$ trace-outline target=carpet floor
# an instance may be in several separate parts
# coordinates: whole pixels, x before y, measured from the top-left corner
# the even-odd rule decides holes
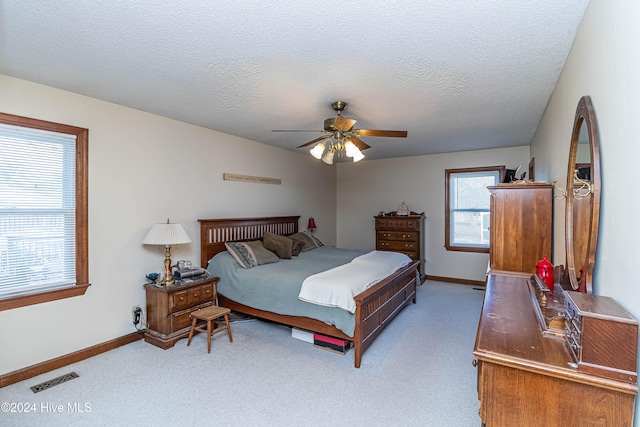
[[[233,322],[233,344],[223,332],[214,336],[211,355],[207,353],[205,335],[195,335],[190,347],[186,347],[186,339],[178,341],[173,349],[164,351],[142,340],[28,380],[0,389],[0,401],[3,405],[0,415],[0,426],[152,426],[164,425],[187,426],[415,426],[460,427],[480,425],[476,385],[477,371],[472,365],[474,343],[484,292],[471,286],[428,281],[418,288],[417,303],[406,307],[364,353],[360,370],[353,367],[353,351],[341,355],[315,348],[312,344],[293,338],[289,327],[256,320]],[[74,371],[80,377],[34,394],[29,387]],[[17,412],[6,412],[4,402],[12,403]]]

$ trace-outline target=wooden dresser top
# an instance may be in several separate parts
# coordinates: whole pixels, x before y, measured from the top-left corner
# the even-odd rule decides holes
[[[530,288],[527,284],[528,278],[521,275],[501,274],[490,274],[488,278],[485,298],[474,349],[474,356],[479,360],[586,383],[590,383],[630,392],[637,392],[637,387],[617,381],[597,377],[578,372],[571,355],[562,337],[551,337],[543,335],[533,304]]]

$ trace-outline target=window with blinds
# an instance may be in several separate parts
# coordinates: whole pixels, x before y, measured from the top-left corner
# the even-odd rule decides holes
[[[0,214],[0,297],[49,288],[75,284],[75,135],[64,134],[48,131],[0,124]]]
[[[88,285],[86,258],[87,243],[86,238],[86,158],[87,130],[79,128],[4,114],[0,114],[0,310],[77,295],[81,291],[63,292],[59,291],[82,283]],[[38,294],[48,296],[34,298]],[[29,295],[28,300],[19,299]],[[78,265],[79,259],[83,265]]]

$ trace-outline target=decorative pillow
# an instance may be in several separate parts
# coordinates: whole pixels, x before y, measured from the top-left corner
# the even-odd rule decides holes
[[[269,250],[275,253],[279,258],[286,259],[292,259],[293,247],[294,243],[292,239],[288,237],[275,234],[266,231],[263,235],[263,239],[264,247]]]
[[[304,245],[301,252],[306,252],[324,245],[321,242],[309,233],[305,231],[306,232],[298,232],[287,237],[304,242]]]
[[[277,262],[279,261],[278,256],[264,247],[262,241],[252,241],[248,242],[228,242],[224,244],[227,250],[240,266],[247,269],[259,265]]]
[[[310,232],[308,231],[303,231],[303,233],[308,234],[315,242],[318,248],[319,247],[323,247],[324,245],[317,237]]]
[[[292,252],[292,256],[297,256],[301,253],[304,246],[304,242],[296,239],[290,239],[293,241]]]

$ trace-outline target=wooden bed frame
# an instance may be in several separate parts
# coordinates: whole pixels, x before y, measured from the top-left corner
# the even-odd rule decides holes
[[[410,301],[416,303],[416,286],[419,281],[419,261],[415,261],[399,270],[370,288],[356,296],[355,329],[354,336],[350,337],[335,327],[314,319],[305,317],[282,315],[267,311],[252,308],[218,295],[219,304],[237,312],[335,337],[354,341],[354,363],[356,368],[360,367],[362,354],[384,328]],[[210,259],[216,254],[226,249],[224,243],[230,241],[246,241],[260,239],[264,232],[287,235],[298,232],[299,216],[225,219],[199,219],[201,232],[201,267],[206,268]]]

